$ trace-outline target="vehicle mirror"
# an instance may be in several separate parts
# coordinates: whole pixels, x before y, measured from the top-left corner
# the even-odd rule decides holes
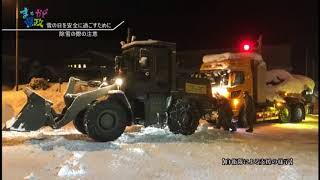
[[[120,70],[122,61],[122,57],[120,56],[116,56],[115,59],[115,71],[118,72]]]

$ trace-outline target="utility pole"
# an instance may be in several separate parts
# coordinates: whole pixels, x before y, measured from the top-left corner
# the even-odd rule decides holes
[[[257,49],[258,51],[258,53],[262,54],[262,38],[263,38],[262,34],[260,34],[257,41],[258,45]]]
[[[312,71],[312,78],[315,82],[316,80],[316,69],[317,63],[316,65],[315,59],[311,59],[313,60],[313,64],[312,68],[313,66]]]
[[[305,67],[305,75],[308,76],[308,50],[306,47],[306,55],[305,62],[306,60]]]
[[[18,22],[19,16],[19,9],[18,0],[16,0],[16,49],[15,53],[16,59],[16,68],[15,66],[16,72],[16,81],[15,83],[16,87],[16,91],[18,91],[19,90],[18,85],[19,81],[18,76],[19,75],[18,70],[19,70],[18,67],[19,67],[18,64],[18,55],[19,57],[18,50],[19,45],[18,42],[18,38],[19,40],[18,34],[18,30],[17,30],[19,27],[19,20]]]

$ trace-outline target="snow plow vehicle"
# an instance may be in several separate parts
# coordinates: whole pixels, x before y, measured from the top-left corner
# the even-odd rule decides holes
[[[226,97],[230,102],[234,116],[234,119],[237,119],[238,127],[247,127],[247,122],[244,111],[244,97],[243,92],[247,91],[253,99],[256,112],[256,121],[274,120],[278,119],[282,123],[300,122],[305,118],[306,112],[305,108],[310,103],[307,99],[305,94],[311,94],[314,87],[314,83],[311,79],[304,77],[309,82],[294,81],[290,74],[284,70],[279,70],[267,71],[266,64],[260,54],[253,51],[246,51],[233,53],[229,52],[218,54],[205,55],[199,72],[210,79],[212,86],[212,93],[215,94],[217,93]],[[290,78],[283,78],[284,71]],[[243,49],[248,50],[249,45],[245,45]],[[212,122],[216,120],[213,118],[206,121]],[[301,77],[300,75],[296,75],[297,77]]]
[[[76,83],[88,84],[88,82],[71,77],[69,80],[68,88],[64,96],[65,106],[61,114],[57,113],[51,108],[52,103],[38,95],[30,89],[24,89],[28,97],[27,103],[23,108],[12,125],[5,129],[20,131],[32,131],[37,130],[44,126],[49,126],[55,129],[60,128],[72,121],[77,130],[95,140],[104,142],[115,140],[122,134],[127,126],[133,124],[142,124],[145,126],[154,126],[163,127],[167,125],[171,132],[178,134],[189,135],[194,133],[198,126],[200,117],[217,108],[216,100],[211,93],[211,85],[209,80],[204,78],[194,78],[188,75],[178,73],[176,59],[176,47],[175,43],[152,40],[145,41],[127,41],[127,43],[122,43],[122,55],[115,58],[115,77],[109,82],[102,83],[97,89],[79,93],[74,93],[74,87]]]

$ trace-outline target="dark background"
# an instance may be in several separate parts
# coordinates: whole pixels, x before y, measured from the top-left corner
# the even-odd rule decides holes
[[[131,27],[138,40],[149,38],[176,42],[178,51],[187,50],[223,48],[236,48],[242,40],[247,39],[257,40],[259,34],[263,34],[263,43],[269,45],[291,43],[293,72],[305,74],[306,50],[310,61],[318,61],[318,5],[317,0],[298,1],[282,0],[244,0],[238,1],[230,0],[208,1],[181,1],[151,0],[147,1],[113,0],[68,1],[58,0],[20,0],[20,9],[25,6],[32,8],[48,8],[49,12],[46,21],[51,22],[112,22],[113,27],[124,20],[125,24],[115,31],[111,32],[98,32],[98,38],[94,39],[81,38],[67,39],[58,37],[58,32],[23,32],[19,33],[20,45],[20,55],[39,59],[43,62],[55,64],[65,58],[86,50],[94,50],[120,52],[120,40],[125,40],[127,27]],[[15,28],[15,0],[2,0],[2,28]],[[15,32],[2,32],[2,48],[3,54],[15,55]],[[24,27],[20,21],[20,28]]]

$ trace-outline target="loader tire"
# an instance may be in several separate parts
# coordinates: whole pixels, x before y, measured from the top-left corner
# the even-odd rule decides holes
[[[170,132],[174,133],[175,134],[179,134],[180,132],[180,126],[177,121],[176,121],[172,119],[168,118],[168,122],[167,122]]]
[[[97,141],[103,142],[112,141],[118,138],[124,131],[126,127],[127,121],[126,116],[126,112],[125,108],[118,103],[109,99],[101,101],[96,102],[86,111],[85,120],[87,127],[87,132],[89,137]]]
[[[297,104],[293,105],[291,109],[292,109],[291,122],[295,123],[300,122],[304,119],[305,119],[305,109],[303,105],[301,104]]]
[[[199,124],[199,118],[200,118],[197,114],[194,108],[184,99],[178,99],[178,100],[174,102],[172,108],[171,106],[169,110],[168,125],[169,129],[172,133],[177,134],[189,135],[193,134],[196,130]]]
[[[173,133],[175,134],[179,134],[181,129],[180,125],[178,121],[176,119],[178,116],[178,109],[177,104],[178,106],[177,101],[179,100],[173,100],[172,104],[171,105],[168,110],[168,122],[167,122],[169,130]]]
[[[73,119],[73,124],[76,129],[83,134],[87,134],[85,123],[84,117],[85,118],[86,109],[81,111],[80,111],[76,118],[75,119],[74,121]]]
[[[201,117],[198,117],[196,112],[194,111],[189,111],[191,112],[187,112],[182,116],[184,116],[182,124],[182,129],[180,133],[184,135],[190,135],[194,134],[197,129],[197,128],[199,124],[199,118]]]

